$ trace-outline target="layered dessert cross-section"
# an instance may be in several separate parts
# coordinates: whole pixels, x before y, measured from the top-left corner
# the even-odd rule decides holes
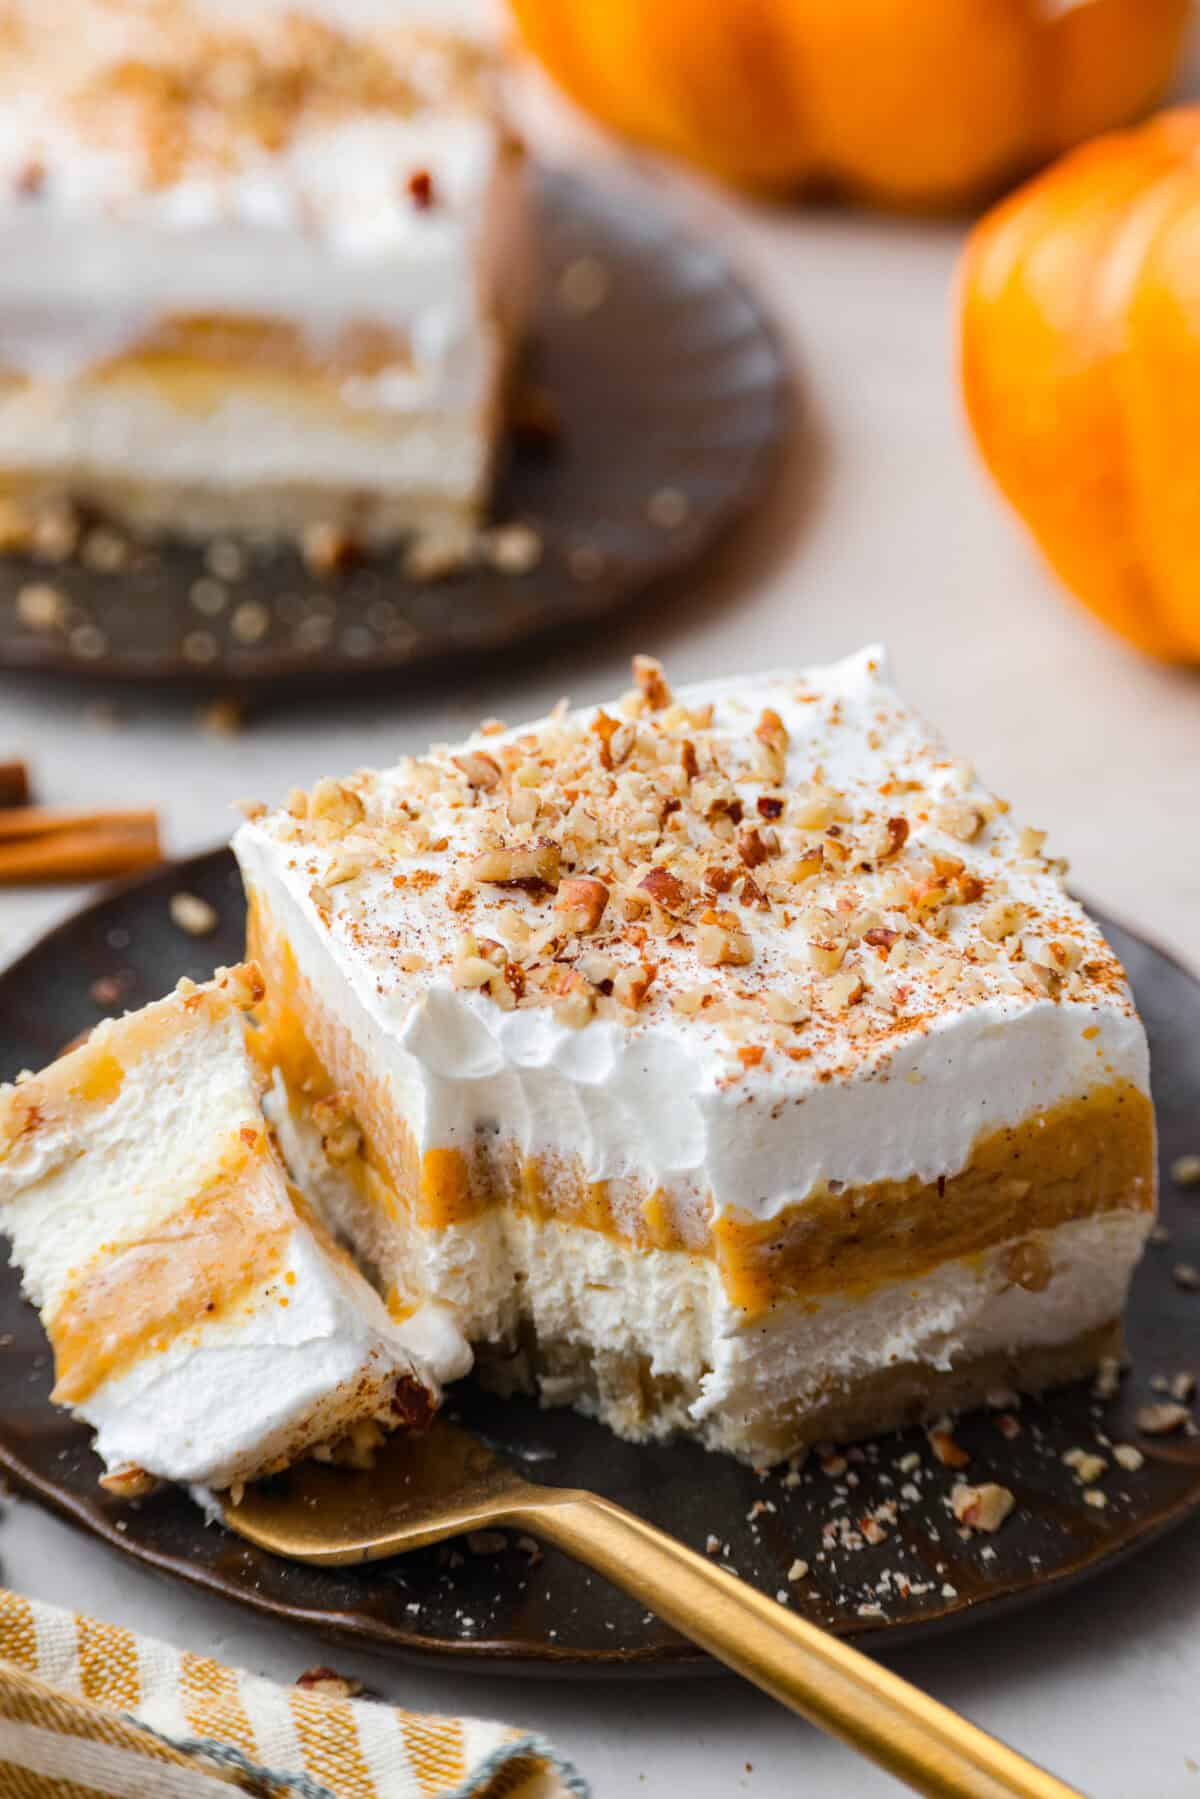
[[[361,1453],[392,1429],[428,1422],[439,1401],[438,1377],[462,1374],[471,1357],[451,1322],[431,1309],[398,1325],[292,1184],[261,1109],[261,1079],[247,1052],[244,1010],[264,997],[259,971],[246,965],[97,1028],[87,1042],[39,1073],[0,1090],[0,1224],[54,1349],[56,1382],[52,1397],[92,1425],[112,1490],[134,1495],[161,1479],[219,1489],[274,1471],[310,1453]]]
[[[493,50],[414,22],[341,27],[289,8],[183,0],[8,0],[0,6],[0,492],[14,537],[20,516],[65,500],[94,508],[140,533],[204,537],[216,532],[384,544],[411,533],[449,547],[470,534],[486,501],[510,363],[524,316],[529,279],[523,154],[502,118]]]
[[[255,1045],[275,1083],[271,1103],[283,1141],[323,1211],[389,1290],[393,1309],[444,1301],[502,1382],[536,1384],[546,1402],[574,1401],[633,1439],[679,1429],[759,1462],[977,1402],[995,1388],[1037,1389],[1082,1375],[1116,1350],[1126,1287],[1151,1223],[1156,1182],[1146,1040],[1119,963],[1041,845],[898,698],[874,649],[832,666],[671,691],[659,665],[637,658],[633,689],[610,706],[555,713],[523,730],[489,726],[464,744],[294,793],[282,809],[252,817],[235,839],[251,905],[251,948],[268,975]]]

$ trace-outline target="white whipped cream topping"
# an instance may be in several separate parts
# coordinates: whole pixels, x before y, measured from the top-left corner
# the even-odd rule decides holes
[[[1149,1089],[1145,1034],[1098,933],[1041,860],[1023,854],[1007,816],[999,815],[975,843],[948,836],[927,815],[912,840],[953,854],[986,877],[1002,874],[1036,924],[1104,960],[1107,972],[1068,1002],[1012,988],[986,967],[979,997],[930,990],[920,969],[902,971],[914,1024],[877,1043],[837,1030],[817,1034],[805,1061],[774,1055],[730,1081],[732,1047],[720,1027],[674,1010],[670,992],[714,978],[686,944],[657,950],[672,963],[632,1022],[601,1018],[572,1030],[546,1006],[506,1012],[486,997],[454,987],[450,970],[464,920],[446,905],[444,880],[421,889],[412,872],[445,869],[436,856],[405,856],[394,864],[410,878],[395,887],[392,867],[370,867],[354,881],[331,888],[332,916],[326,928],[311,891],[329,867],[331,850],[290,841],[279,815],[242,827],[234,843],[249,889],[260,894],[323,1005],[357,1039],[421,1147],[471,1147],[479,1131],[497,1131],[527,1155],[577,1155],[592,1180],[634,1178],[701,1203],[711,1192],[717,1211],[768,1219],[833,1180],[852,1185],[954,1173],[965,1165],[979,1136],[1115,1080]],[[823,669],[718,682],[680,692],[683,705],[714,704],[717,729],[744,737],[765,705],[777,709],[789,731],[786,786],[802,786],[819,764],[830,787],[854,797],[910,775],[936,796],[989,796],[949,760],[939,741],[889,688],[877,648]],[[806,935],[773,917],[755,923],[755,984],[786,990],[797,983],[789,966]],[[373,777],[363,790],[370,814],[389,815],[412,778],[403,765]],[[452,846],[470,852],[474,813],[460,805],[443,819]],[[486,937],[490,909],[525,902],[502,889],[479,899],[469,927]],[[968,917],[950,925],[947,941],[964,943],[979,926]],[[415,973],[400,966],[402,951],[419,951],[426,965]],[[505,740],[489,736],[462,748],[485,749]]]
[[[488,373],[472,350],[482,321],[520,313],[524,280],[520,236],[522,163],[491,106],[457,93],[436,44],[399,54],[417,92],[410,113],[363,109],[343,117],[313,113],[275,150],[248,141],[227,165],[197,155],[163,183],[149,181],[139,152],[90,131],[78,112],[78,92],[126,58],[161,61],[163,37],[140,6],[87,3],[82,22],[76,0],[39,0],[25,8],[31,50],[10,54],[0,78],[0,223],[6,250],[0,262],[0,363],[43,380],[65,381],[132,346],[166,316],[229,315],[280,320],[296,326],[316,345],[330,345],[347,328],[369,324],[394,331],[413,354],[367,384],[346,384],[346,404],[405,410],[434,403],[478,406]],[[426,209],[414,203],[408,183],[418,171],[429,175],[433,199]]]
[[[111,1469],[138,1467],[167,1480],[220,1487],[252,1475],[281,1455],[294,1456],[378,1413],[386,1418],[398,1376],[433,1387],[470,1367],[470,1353],[444,1308],[430,1307],[398,1325],[362,1276],[295,1215],[281,1165],[265,1157],[242,1203],[267,1229],[290,1223],[280,1269],[223,1314],[177,1333],[171,1341],[104,1381],[73,1409],[97,1430],[97,1451]],[[239,1014],[228,1010],[219,1019],[165,1022],[152,1052],[123,1060],[124,1078],[118,1095],[106,1104],[67,1107],[61,1117],[48,1116],[0,1157],[0,1226],[10,1237],[28,1296],[51,1316],[85,1269],[97,1267],[116,1245],[150,1238],[220,1166],[220,1155],[242,1126],[261,1131],[262,1113]],[[94,1035],[121,1060],[122,1021]],[[173,997],[150,1010],[167,1013],[181,1004]]]

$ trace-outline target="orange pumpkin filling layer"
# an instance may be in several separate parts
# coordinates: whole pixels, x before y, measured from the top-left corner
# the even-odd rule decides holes
[[[102,363],[81,380],[95,388],[113,384],[151,388],[181,412],[202,415],[224,400],[232,384],[292,409],[317,407],[323,415],[335,409],[344,428],[374,420],[374,410],[350,405],[341,392],[349,380],[369,381],[385,370],[412,366],[408,341],[389,330],[367,324],[348,327],[328,343],[316,348],[295,325],[265,317],[165,317],[131,348]],[[22,384],[28,377],[0,365],[0,382]]]
[[[292,1094],[314,1103],[337,1091],[352,1104],[363,1137],[359,1179],[425,1231],[463,1224],[498,1205],[613,1236],[636,1250],[666,1250],[714,1258],[730,1302],[754,1314],[781,1300],[860,1292],[1013,1242],[1011,1279],[1035,1290],[1047,1283],[1052,1269],[1037,1233],[1113,1210],[1150,1210],[1153,1204],[1154,1122],[1150,1098],[1128,1082],[1110,1082],[977,1140],[966,1167],[931,1183],[914,1178],[814,1194],[767,1222],[713,1214],[697,1226],[694,1203],[685,1213],[661,1187],[630,1197],[630,1182],[622,1182],[619,1207],[607,1182],[590,1179],[578,1158],[525,1155],[492,1139],[470,1156],[455,1147],[420,1147],[348,1030],[329,1014],[298,970],[293,953],[255,900],[251,906],[249,951],[267,971],[267,994],[253,1048],[267,1068],[280,1068]]]
[[[97,365],[89,378],[94,382],[133,377],[174,383],[186,378],[212,380],[213,376],[247,378],[276,376],[326,382],[333,391],[348,378],[368,379],[399,365],[412,365],[411,347],[407,337],[389,328],[365,322],[348,326],[327,342],[316,347],[297,326],[279,318],[229,315],[165,315],[129,348]],[[0,374],[13,381],[26,379],[18,370],[0,368]]]

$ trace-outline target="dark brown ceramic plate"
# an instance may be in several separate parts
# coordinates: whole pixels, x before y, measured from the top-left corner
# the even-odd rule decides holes
[[[1176,1262],[1200,1263],[1200,1199],[1176,1193],[1164,1176],[1164,1217],[1171,1242],[1153,1245],[1136,1279],[1129,1319],[1132,1365],[1118,1398],[1102,1404],[1085,1384],[1020,1408],[1014,1439],[986,1412],[961,1422],[956,1438],[971,1454],[969,1478],[999,1480],[1015,1492],[1018,1509],[996,1536],[961,1537],[945,1501],[956,1476],[933,1461],[921,1432],[879,1440],[853,1452],[840,1475],[810,1464],[790,1485],[785,1471],[765,1476],[687,1444],[634,1448],[572,1413],[493,1399],[467,1386],[454,1391],[455,1411],[543,1480],[599,1490],[702,1549],[714,1537],[722,1559],[767,1593],[787,1592],[793,1605],[839,1632],[885,1646],[1039,1597],[1102,1569],[1200,1508],[1200,1437],[1138,1438],[1133,1413],[1151,1394],[1151,1376],[1200,1368],[1200,1293],[1185,1291],[1171,1277]],[[442,1548],[355,1570],[306,1568],[276,1561],[212,1526],[181,1492],[123,1505],[101,1492],[87,1433],[49,1405],[50,1357],[39,1323],[8,1269],[0,1277],[0,1469],[57,1511],[128,1556],[269,1614],[404,1655],[590,1671],[627,1666],[702,1669],[705,1660],[643,1609],[555,1552],[537,1560],[513,1541],[494,1555]],[[220,850],[123,887],[52,933],[0,978],[0,1077],[42,1062],[105,1014],[156,997],[184,973],[200,978],[241,951],[244,913],[239,881],[230,853]],[[1200,1149],[1200,984],[1142,940],[1108,927],[1129,969],[1152,1039],[1164,1171],[1177,1155]],[[1098,1437],[1140,1445],[1147,1459],[1136,1473],[1112,1465],[1095,1486],[1106,1495],[1103,1510],[1090,1505],[1061,1455],[1075,1447],[1095,1448]],[[220,927],[206,940],[184,936],[169,920],[168,898],[179,889],[201,894],[218,909]],[[882,1542],[828,1548],[825,1529],[853,1529],[882,1506]],[[792,1583],[788,1573],[798,1558],[810,1563],[810,1575]]]
[[[565,172],[540,171],[540,290],[526,379],[553,400],[562,428],[553,445],[514,439],[505,459],[493,515],[533,525],[545,546],[539,566],[523,576],[474,567],[433,583],[406,579],[395,556],[376,559],[330,580],[315,579],[295,553],[252,551],[245,572],[231,581],[214,580],[202,549],[181,544],[142,554],[130,565],[105,573],[77,557],[52,567],[24,556],[0,558],[0,666],[143,680],[204,679],[241,687],[285,677],[331,678],[498,650],[552,628],[570,628],[600,617],[695,559],[761,494],[788,412],[781,354],[761,312],[718,253],[680,233],[643,190],[599,190]],[[67,604],[61,623],[37,630],[22,620],[17,596],[30,584],[50,582]]]

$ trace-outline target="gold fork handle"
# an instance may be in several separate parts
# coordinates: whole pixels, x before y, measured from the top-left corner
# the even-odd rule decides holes
[[[1081,1799],[1081,1795],[869,1658],[788,1610],[632,1514],[595,1495],[565,1491],[556,1495],[530,1488],[528,1505],[517,1504],[521,1522],[644,1602],[661,1617],[767,1693],[871,1759],[915,1791],[941,1799]]]

